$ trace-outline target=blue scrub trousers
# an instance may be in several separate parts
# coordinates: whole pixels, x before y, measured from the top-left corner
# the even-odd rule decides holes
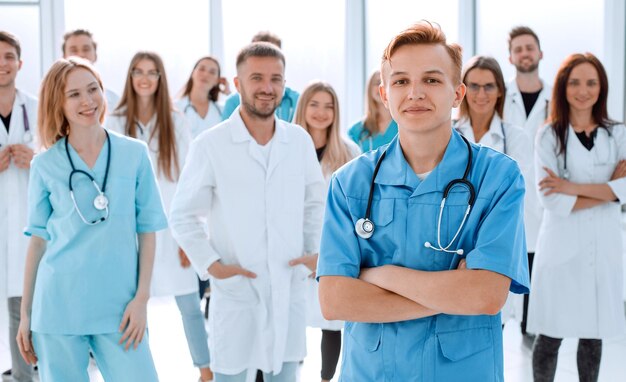
[[[89,382],[88,368],[89,362],[89,351],[91,350],[101,373],[105,381],[126,382],[156,382],[158,378],[149,347],[147,332],[137,349],[131,348],[127,351],[118,343],[123,333],[116,333],[92,335],[61,335],[32,332],[33,343],[38,359],[39,373],[41,382],[71,381],[76,382]]]
[[[297,378],[297,374],[298,362],[285,362],[280,373],[277,375],[263,372],[263,378],[264,382],[296,382]],[[218,373],[214,373],[214,382],[247,382],[248,369],[236,375],[226,375]],[[256,374],[255,372],[251,380],[254,381]]]
[[[207,339],[207,334],[204,323],[204,317],[200,308],[200,300],[197,293],[193,293],[174,297],[182,317],[183,324],[186,338],[193,362],[194,366],[200,368],[208,368],[210,365],[210,358]]]

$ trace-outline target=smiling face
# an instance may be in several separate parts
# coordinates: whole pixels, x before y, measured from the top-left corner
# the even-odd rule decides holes
[[[208,59],[202,59],[196,66],[191,75],[194,87],[200,87],[207,92],[217,85],[219,81],[219,68],[216,62],[212,60]]]
[[[516,68],[519,73],[530,73],[535,71],[538,69],[539,63],[543,56],[538,44],[534,37],[529,34],[524,34],[518,36],[511,40],[511,44],[509,60]]]
[[[459,106],[465,93],[465,86],[461,84],[456,84],[452,60],[445,47],[439,44],[402,45],[394,52],[389,61],[383,65],[383,83],[380,88],[382,100],[401,130],[419,133],[424,133],[440,129],[451,128],[451,108]]]
[[[264,119],[272,118],[276,109],[280,104],[283,94],[285,85],[284,74],[284,65],[281,59],[274,57],[261,57],[253,56],[246,59],[246,61],[240,64],[237,69],[238,73],[234,80],[235,85],[240,95],[242,108],[242,112],[253,118]]]
[[[149,59],[140,59],[131,71],[132,83],[133,89],[139,97],[153,97],[157,90],[159,85],[160,74],[155,63]]]
[[[16,48],[4,41],[0,41],[0,88],[7,87],[15,87],[15,81],[18,71],[21,69],[22,63],[18,56]]]
[[[72,56],[77,56],[85,59],[93,63],[97,60],[96,51],[92,38],[87,35],[83,34],[79,34],[71,36],[67,39],[65,43],[64,58]]]
[[[498,86],[494,75],[490,70],[484,69],[476,68],[469,71],[465,77],[465,83],[467,88],[466,99],[470,115],[491,115],[495,112],[497,101],[503,95]]]
[[[309,129],[314,130],[327,130],[333,123],[335,116],[335,110],[333,98],[327,91],[317,91],[310,99],[306,106],[305,113],[305,122]]]
[[[95,76],[88,70],[80,67],[73,70],[68,74],[64,93],[63,112],[70,125],[70,132],[72,128],[90,127],[99,124],[101,115],[104,109],[104,101],[102,91]]]
[[[588,112],[591,114],[593,107],[599,99],[600,90],[600,82],[598,72],[592,64],[586,62],[578,65],[573,68],[568,79],[566,87],[566,98],[570,107],[570,111],[583,112]]]

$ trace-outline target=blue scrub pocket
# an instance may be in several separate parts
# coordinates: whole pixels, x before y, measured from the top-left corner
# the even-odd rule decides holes
[[[438,341],[440,352],[439,351],[436,358],[435,375],[435,380],[440,381],[480,381],[482,382],[498,380],[495,365],[494,341],[491,328],[478,328],[474,329],[462,330],[436,334]]]
[[[382,324],[353,322],[346,322],[346,330],[353,340],[357,344],[369,352],[373,352],[377,351],[380,345],[382,332]]]

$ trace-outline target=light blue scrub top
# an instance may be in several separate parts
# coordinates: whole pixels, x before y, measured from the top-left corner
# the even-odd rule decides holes
[[[463,177],[467,162],[467,148],[459,134],[454,131],[441,163],[421,182],[405,160],[397,137],[389,145],[363,155],[343,167],[333,176],[330,187],[317,272],[317,276],[343,276],[358,278],[361,268],[392,264],[419,270],[432,271],[455,269],[460,259],[457,255],[438,252],[424,247],[425,241],[437,244],[437,217],[444,189],[451,180]],[[503,381],[502,329],[500,315],[461,316],[440,314],[432,317],[393,323],[364,323],[346,322],[341,381]],[[476,189],[477,199],[460,236],[450,249],[464,248],[468,268],[490,270],[512,278],[510,290],[516,293],[528,293],[529,280],[523,221],[524,182],[516,162],[488,147],[472,145],[473,163],[469,179]],[[466,209],[469,192],[465,188],[455,187],[449,194],[443,214],[441,228],[441,244],[446,247],[458,228]],[[356,221],[364,216],[374,168],[379,157],[386,148],[387,152],[377,176],[371,211],[371,219],[375,224],[374,235],[367,240],[358,237],[354,229]]]
[[[109,132],[111,147],[111,161],[105,193],[109,200],[110,213],[107,220],[94,226],[87,225],[80,218],[71,200],[68,183],[71,169],[65,150],[65,138],[60,139],[48,150],[36,156],[31,165],[28,198],[28,224],[24,234],[39,236],[49,242],[38,268],[32,308],[31,329],[38,333],[73,335],[98,334],[117,332],[126,306],[135,295],[138,281],[138,255],[137,234],[158,231],[168,226],[146,145],[140,141]],[[105,214],[93,208],[93,200],[97,193],[87,176],[77,173],[73,179],[76,201],[86,219],[94,220]],[[69,145],[70,154],[76,168],[88,172],[101,188],[106,168],[108,145],[105,141],[93,169],[89,169],[74,149]]]
[[[383,134],[377,134],[370,136],[368,131],[364,127],[364,121],[362,120],[353,125],[348,131],[348,135],[361,149],[364,153],[378,148],[391,142],[393,138],[397,136],[398,132],[398,127],[396,122],[392,120]]]
[[[299,93],[286,86],[281,103],[275,111],[275,115],[282,120],[289,122],[292,122],[294,116],[297,103],[299,97]],[[222,113],[222,121],[227,120],[238,106],[239,106],[241,101],[238,92],[228,97],[225,103]]]

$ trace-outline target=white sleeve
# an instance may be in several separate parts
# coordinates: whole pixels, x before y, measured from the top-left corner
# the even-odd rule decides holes
[[[170,217],[170,227],[174,238],[187,255],[192,265],[202,280],[206,280],[209,276],[208,271],[209,266],[221,258],[210,242],[209,234],[205,228],[209,217],[214,194],[215,184],[214,172],[210,158],[207,154],[208,150],[203,146],[207,141],[193,141],[186,162],[183,168],[171,206]]]
[[[617,150],[617,161],[626,160],[626,126],[619,124],[621,125],[616,125],[610,128],[611,129],[612,139],[614,142],[609,142],[609,144],[614,144]],[[626,178],[620,178],[608,182],[608,185],[619,200],[620,204],[626,204]]]
[[[326,184],[315,151],[313,144],[311,139],[303,139],[304,149],[303,155],[305,163],[305,190],[304,213],[304,225],[303,229],[304,237],[304,252],[309,253],[318,253],[319,251],[324,210],[324,200],[326,192]]]
[[[535,188],[541,204],[544,208],[561,216],[568,216],[572,211],[577,199],[577,196],[568,195],[557,193],[546,196],[543,191],[539,191],[539,182],[548,175],[544,168],[548,168],[555,173],[560,175],[561,171],[559,169],[557,157],[557,138],[550,125],[542,126],[536,137],[535,148]]]

